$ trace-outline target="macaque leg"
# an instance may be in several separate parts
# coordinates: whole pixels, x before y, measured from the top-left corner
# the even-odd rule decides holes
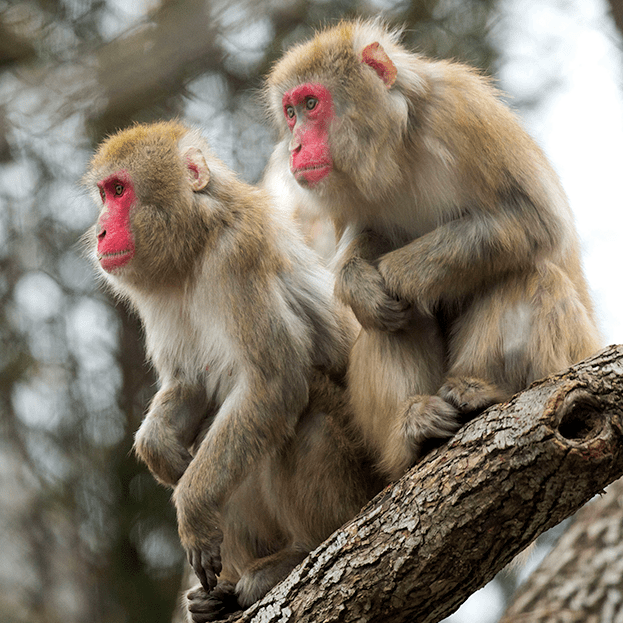
[[[507,280],[474,301],[466,313],[454,322],[450,350],[450,367],[447,379],[438,394],[453,404],[463,413],[480,411],[494,404],[508,399],[515,393],[525,388],[533,381],[565,368],[598,348],[599,337],[590,320],[586,305],[566,275],[554,265],[544,261],[534,274]]]
[[[236,594],[240,605],[245,608],[261,598],[274,586],[288,575],[308,554],[306,550],[293,546],[279,551],[269,556],[256,560],[244,573],[236,586]]]
[[[174,486],[185,471],[192,458],[188,449],[194,441],[202,424],[207,417],[208,405],[204,389],[200,387],[193,387],[178,383],[162,388],[157,392],[143,421],[136,434],[134,446],[139,457],[145,462],[156,479],[165,485]]]
[[[455,408],[435,395],[443,380],[444,362],[443,342],[435,319],[422,316],[410,329],[394,333],[362,330],[352,350],[348,375],[350,397],[355,419],[369,448],[376,453],[382,471],[392,480],[399,478],[421,455],[425,439],[450,437],[459,427],[460,422]]]

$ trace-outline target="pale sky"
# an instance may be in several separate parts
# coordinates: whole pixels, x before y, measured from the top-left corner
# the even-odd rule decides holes
[[[623,194],[621,190],[623,171],[623,82],[622,41],[609,15],[606,0],[503,0],[502,19],[497,26],[503,63],[500,74],[500,86],[517,99],[536,97],[540,101],[532,110],[519,110],[527,128],[546,152],[559,174],[569,198],[583,246],[585,271],[596,302],[606,343],[623,343],[623,291],[621,278],[623,235]]]
[[[609,15],[606,0],[502,0],[501,5],[501,20],[495,24],[493,33],[502,58],[498,85],[511,96],[526,128],[542,147],[557,171],[568,195],[582,242],[584,267],[597,307],[605,344],[623,343],[623,327],[620,321],[623,316],[623,192],[621,188],[623,173],[623,43]],[[453,623],[495,623],[502,613],[502,591],[496,584],[490,584],[469,599],[449,620]],[[533,568],[545,551],[536,553],[528,566]],[[527,109],[519,106],[526,100],[534,100],[536,105]]]

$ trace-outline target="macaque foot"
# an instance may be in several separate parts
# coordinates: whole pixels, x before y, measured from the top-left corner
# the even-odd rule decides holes
[[[393,480],[400,477],[408,468],[416,463],[433,448],[440,445],[441,441],[450,437],[461,427],[461,418],[455,407],[443,400],[438,396],[413,396],[406,403],[402,414],[400,431],[396,430],[400,437],[400,441],[395,437],[394,449],[386,454],[382,462],[381,467],[389,476]]]
[[[445,401],[455,406],[461,414],[474,414],[484,410],[494,404],[504,401],[507,396],[498,386],[478,378],[468,377],[452,377],[447,379],[445,384],[441,387],[438,393]]]
[[[188,609],[193,623],[204,623],[221,620],[231,613],[235,612],[241,609],[235,594],[234,584],[224,581],[218,583],[212,591],[206,591],[204,587],[199,585],[188,591],[186,597],[188,604]]]
[[[405,436],[410,442],[414,451],[413,463],[421,458],[431,447],[430,440],[435,440],[450,438],[462,425],[460,415],[455,407],[438,396],[415,396],[410,399],[406,406],[403,422]]]
[[[422,395],[416,395],[409,398],[402,406],[395,419],[394,425],[390,428],[386,437],[387,442],[380,457],[379,467],[391,481],[396,480],[400,477],[434,447],[440,445],[441,441],[451,437],[460,427],[462,422],[460,415],[454,406],[446,402],[438,396]]]

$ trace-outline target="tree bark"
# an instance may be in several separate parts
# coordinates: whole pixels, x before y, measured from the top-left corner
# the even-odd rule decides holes
[[[615,623],[623,620],[623,541],[621,533],[623,526],[623,480],[618,480],[609,487],[605,495],[593,501],[579,511],[572,524],[538,568],[518,590],[499,623]]]
[[[537,536],[569,516],[623,473],[623,346],[613,346],[575,366],[535,384],[506,403],[494,406],[464,426],[447,444],[435,450],[397,482],[384,490],[353,519],[329,538],[261,601],[228,620],[239,622],[393,622],[435,623],[454,612],[470,595],[483,586]]]

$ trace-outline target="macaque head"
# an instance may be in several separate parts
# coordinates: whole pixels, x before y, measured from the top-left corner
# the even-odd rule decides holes
[[[192,194],[201,191],[209,184],[210,174],[202,149],[188,142],[189,131],[180,124],[165,122],[151,125],[136,125],[109,138],[101,145],[93,159],[85,181],[100,205],[100,212],[90,244],[95,246],[99,266],[107,274],[115,278],[136,281],[156,279],[164,283],[188,269],[199,247],[203,230],[201,215]]]
[[[267,95],[272,116],[282,131],[282,150],[287,145],[289,169],[295,180],[303,187],[320,190],[333,178],[336,183],[353,182],[365,192],[372,186],[378,186],[377,176],[384,173],[383,152],[387,150],[392,153],[406,125],[407,106],[403,96],[394,87],[399,73],[385,47],[394,52],[399,49],[392,34],[370,22],[344,23],[320,33],[311,41],[291,49],[273,69],[267,81]]]

